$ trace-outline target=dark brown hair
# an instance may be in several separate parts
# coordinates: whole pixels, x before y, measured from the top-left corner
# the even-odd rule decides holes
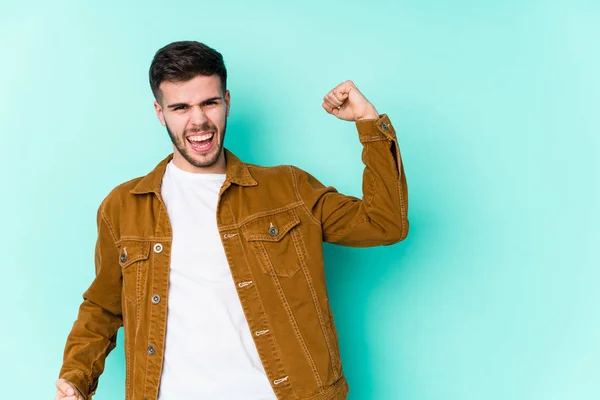
[[[167,45],[157,51],[150,66],[149,75],[150,85],[155,98],[158,100],[160,96],[159,86],[163,81],[178,82],[182,82],[190,80],[199,75],[210,76],[215,74],[219,76],[221,80],[221,86],[223,94],[226,92],[226,85],[227,73],[221,53],[213,49],[202,43],[195,41],[177,41]]]

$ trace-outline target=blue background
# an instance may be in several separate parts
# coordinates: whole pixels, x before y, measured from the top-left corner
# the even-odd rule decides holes
[[[342,81],[350,78],[381,113],[388,113],[397,131],[409,182],[411,231],[408,240],[391,247],[356,249],[325,245],[326,271],[351,399],[469,400],[542,399],[600,399],[598,208],[600,64],[600,3],[593,1],[312,1],[285,3],[274,1],[89,2],[24,0],[0,5],[0,166],[2,177],[0,250],[2,254],[0,288],[5,304],[0,335],[2,398],[53,398],[65,340],[73,323],[82,294],[94,277],[95,212],[101,200],[117,184],[148,172],[173,149],[166,132],[155,117],[146,73],[155,51],[173,40],[200,40],[223,53],[228,69],[232,103],[226,145],[245,161],[266,165],[295,164],[344,193],[361,196],[361,147],[353,124],[335,119],[321,108],[322,96]],[[109,356],[96,400],[124,398],[124,370],[122,334],[116,350]]]

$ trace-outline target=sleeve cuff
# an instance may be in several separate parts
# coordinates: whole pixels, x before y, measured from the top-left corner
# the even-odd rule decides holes
[[[69,382],[75,386],[83,396],[87,400],[89,397],[89,384],[83,373],[75,370],[76,371],[71,371],[63,373],[60,378],[65,380]]]
[[[363,143],[373,141],[386,140],[396,140],[396,135],[395,130],[387,114],[379,114],[379,119],[364,119],[355,121],[359,136],[359,140]]]

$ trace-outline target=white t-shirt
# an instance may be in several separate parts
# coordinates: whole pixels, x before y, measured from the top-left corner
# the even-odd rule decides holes
[[[169,290],[165,356],[159,389],[159,400],[205,399],[243,400],[271,400],[276,398],[260,360],[236,290],[216,224],[216,208],[220,189],[225,179],[225,174],[199,174],[182,171],[170,161],[163,178],[161,192],[166,205],[173,232]]]

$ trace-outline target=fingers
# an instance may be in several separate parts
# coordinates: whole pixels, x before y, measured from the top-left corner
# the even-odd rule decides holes
[[[355,87],[352,81],[348,80],[343,82],[338,85],[328,93],[323,99],[323,106],[326,111],[331,114],[338,115],[337,111],[348,101],[350,95],[350,91],[354,89]]]
[[[338,85],[324,96],[322,106],[326,112],[346,121],[351,121],[356,120],[361,117],[370,104],[366,98],[364,97],[351,80],[346,80]]]
[[[336,115],[339,113],[339,109],[337,108],[335,108],[324,102],[322,105],[325,110],[330,114]]]
[[[324,103],[333,108],[339,108],[345,103],[348,98],[348,93],[343,91],[343,89],[336,88],[328,93],[324,98]]]
[[[343,103],[335,98],[334,98],[332,94],[331,93],[327,95],[326,95],[323,101],[322,107],[330,114],[332,114],[336,116],[339,114],[339,110]]]
[[[72,396],[76,395],[76,392],[74,388],[67,381],[63,379],[59,379],[56,383],[56,386],[58,390],[59,391],[66,396]]]
[[[83,400],[83,396],[79,392],[71,383],[63,379],[58,379],[56,383],[57,391],[56,400]]]
[[[69,396],[64,394],[62,391],[58,390],[56,395],[55,400],[84,400],[82,395],[77,394]]]

